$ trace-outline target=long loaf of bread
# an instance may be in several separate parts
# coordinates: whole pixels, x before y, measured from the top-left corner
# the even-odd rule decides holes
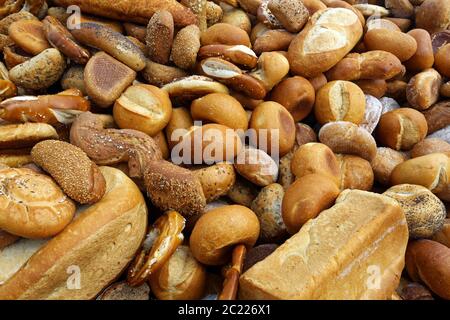
[[[103,17],[130,22],[132,21],[138,23],[147,24],[152,15],[159,10],[168,10],[172,15],[176,26],[184,26],[196,23],[197,19],[195,15],[192,11],[175,0],[56,0],[53,2],[57,5],[67,7],[73,5],[80,7],[82,12],[97,15]]]
[[[322,212],[316,219],[309,220],[300,231],[268,257],[255,265],[243,274],[240,279],[239,296],[243,299],[309,299],[313,300],[334,299],[389,299],[398,285],[404,265],[404,259],[408,238],[408,231],[404,213],[396,201],[381,195],[357,190],[345,190],[338,198],[334,207]]]

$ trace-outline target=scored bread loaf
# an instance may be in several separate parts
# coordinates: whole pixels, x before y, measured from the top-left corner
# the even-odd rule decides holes
[[[404,265],[404,259],[408,238],[408,231],[404,213],[396,201],[384,196],[360,190],[345,190],[338,198],[335,206],[323,212],[315,219],[309,220],[298,233],[288,240],[267,258],[255,265],[243,274],[240,279],[239,296],[244,299],[386,299],[390,297],[398,285]]]
[[[23,239],[9,246],[0,252],[0,300],[11,299],[91,299],[96,297],[103,289],[117,278],[129,263],[140,246],[145,235],[147,224],[147,210],[144,198],[136,185],[120,170],[108,167],[99,167],[106,181],[106,193],[100,201],[90,207],[82,207],[77,218],[60,233],[46,242]],[[80,276],[79,288],[77,284],[76,275]]]
[[[343,8],[329,8],[317,12],[312,16],[305,27],[294,39],[291,43],[288,50],[288,58],[292,72],[297,75],[300,75],[308,78],[316,76],[328,70],[338,63],[357,44],[363,33],[363,29],[358,17],[353,11]]]

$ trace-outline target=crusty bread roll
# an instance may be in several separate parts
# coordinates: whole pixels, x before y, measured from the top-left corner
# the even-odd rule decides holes
[[[139,247],[145,235],[147,224],[147,208],[143,197],[137,186],[120,170],[108,167],[99,168],[106,180],[106,192],[104,197],[93,206],[80,208],[80,215],[58,235],[48,241],[22,240],[0,251],[0,300],[7,299],[92,299],[102,291],[106,286],[117,278],[131,260]],[[80,274],[80,286],[78,290],[73,290],[73,285],[77,285],[75,277],[78,270]]]
[[[404,265],[404,256],[408,239],[408,231],[404,213],[396,201],[384,196],[360,190],[346,190],[338,198],[335,206],[321,213],[318,217],[306,223],[300,231],[264,260],[255,265],[240,277],[239,297],[244,299],[388,299],[398,285]]]
[[[305,77],[313,77],[332,68],[337,63],[355,46],[362,35],[363,29],[358,17],[353,11],[342,8],[329,8],[317,12],[312,16],[305,27],[294,39],[291,43],[288,52],[288,58],[292,72]]]
[[[200,299],[204,293],[206,281],[206,272],[205,267],[194,258],[188,246],[183,245],[178,248],[160,270],[153,274],[149,281],[153,293],[158,299],[165,300],[191,300]]]
[[[9,124],[0,126],[0,149],[18,148],[29,147],[40,141],[47,139],[58,139],[58,135],[55,129],[51,125],[42,123],[25,123],[23,124]]]

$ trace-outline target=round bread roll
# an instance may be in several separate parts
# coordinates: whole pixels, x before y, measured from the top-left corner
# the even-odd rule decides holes
[[[286,235],[286,229],[281,214],[281,208],[284,195],[284,189],[280,184],[272,183],[262,189],[256,198],[252,203],[251,208],[258,217],[260,224],[260,235],[259,240],[266,243],[278,241]]]
[[[73,218],[75,211],[75,205],[63,192],[53,180],[49,177],[24,168],[18,169],[7,169],[0,170],[0,188],[2,191],[0,194],[0,228],[12,234],[27,238],[45,238],[55,235],[65,228]]]
[[[260,233],[260,223],[255,213],[251,210],[243,206],[237,205],[230,205],[217,208],[209,211],[202,215],[195,225],[190,238],[190,247],[195,258],[202,263],[208,265],[223,265],[229,260],[232,249],[237,244],[244,244],[248,247],[252,247],[256,242]]]
[[[189,247],[184,245],[177,248],[177,249],[167,262],[163,265],[161,269],[151,276],[149,281],[152,291],[157,298],[161,300],[193,300],[200,299],[203,295],[205,289],[206,279],[206,272],[205,267],[198,262],[193,256]]]
[[[51,175],[61,187],[68,196],[81,204],[90,204],[99,201],[103,196],[105,192],[105,181],[99,169],[95,163],[89,159],[85,152],[73,145],[63,141],[51,140],[47,140],[41,142],[34,146],[31,152],[33,161]]]
[[[442,228],[446,217],[446,210],[442,201],[426,188],[418,185],[403,184],[401,185],[397,185],[392,187],[385,192],[383,194],[398,201],[404,212],[407,220],[409,233],[411,238],[430,238]]]
[[[323,124],[334,121],[348,121],[357,124],[361,124],[364,119],[366,104],[364,93],[356,84],[348,81],[331,81],[326,84],[318,91],[315,103],[315,114],[316,118],[320,124]]]
[[[0,252],[0,300],[7,299],[91,299],[96,297],[104,288],[118,277],[131,260],[144,239],[147,226],[147,209],[144,198],[136,185],[120,170],[108,167],[99,167],[106,181],[106,194],[100,201],[90,207],[81,207],[79,211],[80,215],[58,235],[48,241],[21,240]],[[77,274],[81,275],[80,282],[77,281]]]
[[[340,190],[351,189],[356,189],[368,191],[372,190],[374,179],[374,174],[370,162],[360,157],[355,156],[351,155],[344,155],[340,154],[336,156],[339,164],[341,173],[340,178]]]

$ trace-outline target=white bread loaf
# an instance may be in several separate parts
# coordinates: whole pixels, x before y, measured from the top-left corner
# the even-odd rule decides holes
[[[389,299],[398,285],[404,265],[404,259],[408,238],[408,233],[405,216],[401,208],[395,200],[378,194],[356,190],[346,190],[337,198],[335,206],[322,212],[317,218],[308,221],[297,234],[288,240],[266,259],[256,264],[240,277],[239,297],[243,299],[309,299],[313,300],[336,299]]]
[[[291,43],[288,50],[288,58],[291,70],[294,74],[309,78],[316,76],[330,69],[341,60],[344,56],[350,52],[360,39],[363,33],[363,29],[360,21],[355,13],[349,9],[341,8],[328,8],[328,9],[317,11],[311,18],[305,27],[294,39]]]
[[[119,170],[109,167],[101,167],[100,169],[106,181],[106,192],[103,198],[94,205],[83,208],[76,218],[60,233],[46,242],[23,239],[11,245],[0,251],[0,300],[9,299],[91,299],[96,297],[101,291],[118,277],[131,260],[143,241],[147,226],[147,209],[144,198],[135,183]],[[77,267],[80,272],[80,289],[69,285],[71,275],[75,274]]]

